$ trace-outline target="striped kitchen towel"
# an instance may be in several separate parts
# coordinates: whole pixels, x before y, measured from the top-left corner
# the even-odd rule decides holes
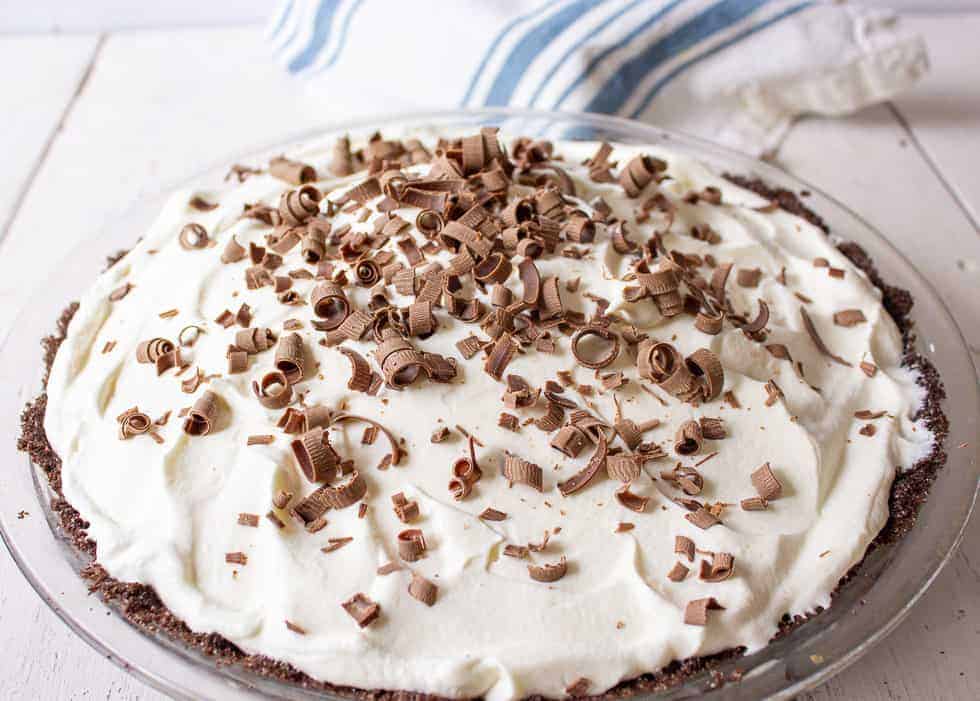
[[[929,68],[923,40],[900,31],[895,16],[846,4],[790,0],[418,0],[284,0],[269,22],[268,37],[288,72],[308,79],[312,91],[323,98],[325,118],[335,120],[433,108],[509,106],[616,114],[703,136],[757,155],[776,146],[795,117],[805,114],[842,115],[897,94],[917,80]]]

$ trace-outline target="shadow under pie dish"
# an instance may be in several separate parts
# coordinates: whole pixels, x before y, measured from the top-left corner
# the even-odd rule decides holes
[[[344,146],[285,150],[292,162],[311,166],[317,179],[303,183],[303,167],[254,174],[225,189],[177,193],[147,236],[85,295],[53,368],[45,424],[53,437],[86,425],[89,449],[140,453],[88,460],[110,491],[72,482],[72,457],[59,470],[69,528],[98,542],[99,564],[87,570],[105,594],[125,600],[136,618],[262,672],[316,686],[313,678],[363,688],[498,697],[656,691],[746,647],[755,651],[799,617],[821,608],[882,527],[885,540],[907,529],[941,456],[940,386],[929,366],[906,352],[909,299],[885,286],[882,307],[871,265],[854,246],[836,249],[797,200],[752,181],[727,180],[663,146],[614,146],[606,157],[596,144],[507,141],[507,151],[494,149],[497,134],[473,129],[459,145],[422,136],[422,145],[354,141],[350,176],[329,176]],[[137,519],[132,543],[97,521],[102,514]],[[43,442],[42,401],[26,414],[26,445]],[[869,476],[876,447],[909,468],[894,485],[891,461]],[[113,381],[71,390],[101,364]],[[817,537],[830,500],[839,529]],[[330,646],[335,634],[356,643],[349,659]],[[426,639],[456,661],[432,665]],[[719,334],[701,331],[701,316],[722,320]],[[128,305],[133,315],[115,331],[112,318]],[[63,358],[82,343],[85,367]],[[398,205],[408,196],[438,216]],[[233,612],[204,610],[212,598]],[[309,661],[318,644],[329,659]],[[528,647],[512,646],[522,630]]]

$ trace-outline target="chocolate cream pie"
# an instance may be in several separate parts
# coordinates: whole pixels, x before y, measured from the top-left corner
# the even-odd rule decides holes
[[[27,408],[21,445],[49,474],[66,531],[94,560],[83,574],[132,621],[262,673],[309,686],[378,698],[390,691],[494,699],[628,693],[663,688],[725,656],[759,650],[783,630],[822,609],[871,544],[907,531],[942,457],[941,386],[931,366],[911,350],[908,295],[883,283],[857,245],[836,245],[794,195],[710,170],[696,159],[658,147],[502,139],[493,128],[455,138],[422,134],[301,146],[269,162],[236,167],[212,190],[176,191],[142,239],[98,278],[48,342],[48,392]]]

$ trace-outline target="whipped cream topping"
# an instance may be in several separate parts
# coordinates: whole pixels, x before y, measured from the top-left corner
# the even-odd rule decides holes
[[[643,436],[662,445],[669,457],[649,462],[629,489],[651,499],[644,513],[631,512],[614,497],[621,484],[602,473],[585,488],[564,498],[555,487],[587,463],[590,448],[573,461],[550,446],[552,435],[526,424],[514,432],[497,426],[505,386],[483,371],[483,354],[464,361],[454,344],[478,329],[438,311],[439,332],[415,346],[458,359],[459,376],[450,384],[421,381],[401,392],[382,388],[376,398],[347,389],[351,363],[311,327],[312,308],[280,304],[270,288],[246,289],[246,262],[223,265],[219,255],[230,238],[263,245],[272,228],[240,216],[246,203],[275,205],[292,186],[265,173],[209,191],[176,191],[141,241],[85,293],[51,371],[45,430],[61,458],[64,495],[88,521],[101,564],[119,580],[146,583],[194,631],[219,633],[246,651],[286,661],[317,679],[365,688],[402,689],[456,697],[484,695],[494,701],[536,694],[557,697],[582,676],[592,694],[676,660],[743,645],[751,652],[768,644],[782,616],[829,606],[831,593],[886,521],[892,477],[930,449],[932,436],[911,418],[924,397],[912,374],[901,366],[902,340],[876,289],[815,226],[722,179],[696,160],[655,147],[616,146],[612,158],[623,164],[640,152],[666,160],[670,178],[631,200],[618,184],[593,182],[581,162],[595,152],[596,143],[558,142],[555,147],[575,185],[579,208],[600,195],[642,242],[665,220],[635,221],[640,201],[659,190],[677,206],[665,246],[763,271],[757,288],[728,284],[729,300],[751,318],[761,297],[771,309],[767,343],[785,344],[807,379],[728,323],[716,337],[695,330],[691,315],[664,318],[650,300],[622,301],[631,258],[617,254],[603,225],[582,260],[546,254],[536,262],[542,274],[581,280],[575,293],[561,287],[565,308],[594,313],[593,295],[612,301],[609,310],[686,355],[704,346],[718,354],[740,409],[718,399],[693,407],[639,381],[633,355],[624,351],[605,372],[621,370],[631,381],[614,392],[601,391],[593,372],[574,363],[567,336],[557,335],[557,351],[519,354],[507,369],[539,388],[563,370],[598,390],[590,396],[569,389],[565,396],[612,423],[615,393],[625,418],[662,422]],[[238,513],[266,514],[280,489],[302,496],[316,489],[303,476],[276,421],[282,412],[261,407],[249,385],[273,367],[273,350],[251,356],[246,373],[227,374],[226,350],[236,332],[213,321],[244,302],[252,308],[253,324],[281,334],[285,320],[297,318],[313,371],[297,388],[307,405],[321,404],[377,419],[402,442],[407,456],[388,470],[375,469],[388,443],[361,444],[362,424],[341,424],[329,430],[333,448],[356,465],[368,484],[363,518],[356,507],[329,511],[325,529],[310,535],[281,511],[283,530],[262,517],[257,529],[238,524]],[[172,340],[191,323],[206,329],[182,356],[211,377],[192,394],[182,392],[181,377],[135,361],[138,343],[157,336]],[[719,453],[698,468],[704,477],[703,502],[727,502],[721,524],[701,531],[672,498],[684,495],[658,476],[679,462],[689,466],[714,450]],[[399,491],[418,503],[427,556],[390,574],[377,574],[378,566],[399,561],[396,535],[406,527],[392,511],[390,497]],[[673,552],[677,535],[692,538],[699,550],[730,553],[735,558],[735,576],[716,584],[699,580],[697,566]],[[690,458],[673,455],[673,435],[684,420],[721,417],[729,434]],[[483,477],[465,500],[455,501],[447,488],[453,462],[468,452],[457,425],[476,436]],[[223,408],[209,436],[188,436],[175,414],[207,390],[220,396]],[[505,545],[540,542],[547,532],[550,543],[529,561],[541,565],[567,558],[568,574],[552,584],[533,581],[525,561],[502,555]],[[120,441],[116,417],[135,405],[154,418],[173,410],[158,443],[144,434]],[[755,495],[749,475],[767,461],[784,489],[765,511],[742,511],[737,502]],[[508,452],[543,467],[543,492],[505,481],[501,468]],[[361,630],[340,604],[360,591],[382,606],[380,619]],[[798,292],[825,343],[854,367],[841,366],[819,352],[800,321]],[[216,246],[187,251],[177,239],[187,222],[201,223]],[[725,608],[709,612],[707,626],[684,624],[685,605],[712,596]],[[313,143],[288,153],[327,173],[331,145]],[[413,570],[439,586],[432,608],[407,593]],[[333,224],[370,232],[379,197],[367,222],[351,211],[333,216]],[[687,203],[683,196],[712,185],[722,192],[722,205]],[[315,183],[335,201],[363,174]],[[859,308],[867,321],[847,328],[833,323],[834,312]],[[855,411],[885,411],[869,437]],[[692,227],[707,225],[721,235],[714,245],[691,237]],[[666,578],[678,559],[693,571],[683,582]],[[349,285],[351,304],[367,307],[368,290]],[[296,246],[278,273],[305,267]],[[432,444],[429,436],[442,425],[453,430],[450,440]],[[768,380],[778,382],[783,398],[766,405]],[[296,279],[293,288],[306,300],[316,281]],[[488,506],[508,514],[501,522],[477,518]],[[846,273],[839,279],[812,263],[818,257]],[[219,206],[207,212],[188,206],[196,195]],[[133,287],[123,299],[110,302],[109,293],[128,281]],[[522,420],[543,414],[540,406],[512,411]],[[368,359],[374,343],[345,341]],[[271,444],[246,445],[256,433],[276,436]],[[325,554],[329,538],[348,538],[352,542]],[[229,552],[245,553],[247,565],[224,562]],[[879,367],[872,378],[857,368],[862,359]],[[414,223],[418,210],[406,206],[395,213]],[[413,301],[388,290],[397,307]],[[516,265],[507,284],[520,291]],[[426,257],[446,263],[446,252]]]

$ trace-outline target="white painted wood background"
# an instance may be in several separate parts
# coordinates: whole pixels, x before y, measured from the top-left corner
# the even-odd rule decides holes
[[[309,105],[298,85],[286,78],[266,55],[259,27],[153,29],[96,34],[0,36],[0,329],[7,327],[24,300],[23,292],[45,277],[42,253],[65,252],[141,194],[249,146],[331,120],[331,115]],[[911,15],[906,22],[928,38],[934,70],[911,94],[843,120],[812,119],[798,123],[777,155],[777,163],[851,205],[907,252],[940,291],[966,333],[976,359],[980,357],[980,45],[979,14]],[[862,661],[805,698],[809,699],[980,699],[980,519],[974,518],[963,547],[906,621]],[[0,558],[0,699],[164,699],[102,658],[73,635],[35,595],[4,551]],[[38,0],[38,18],[52,2]],[[968,383],[976,378],[945,378]]]

